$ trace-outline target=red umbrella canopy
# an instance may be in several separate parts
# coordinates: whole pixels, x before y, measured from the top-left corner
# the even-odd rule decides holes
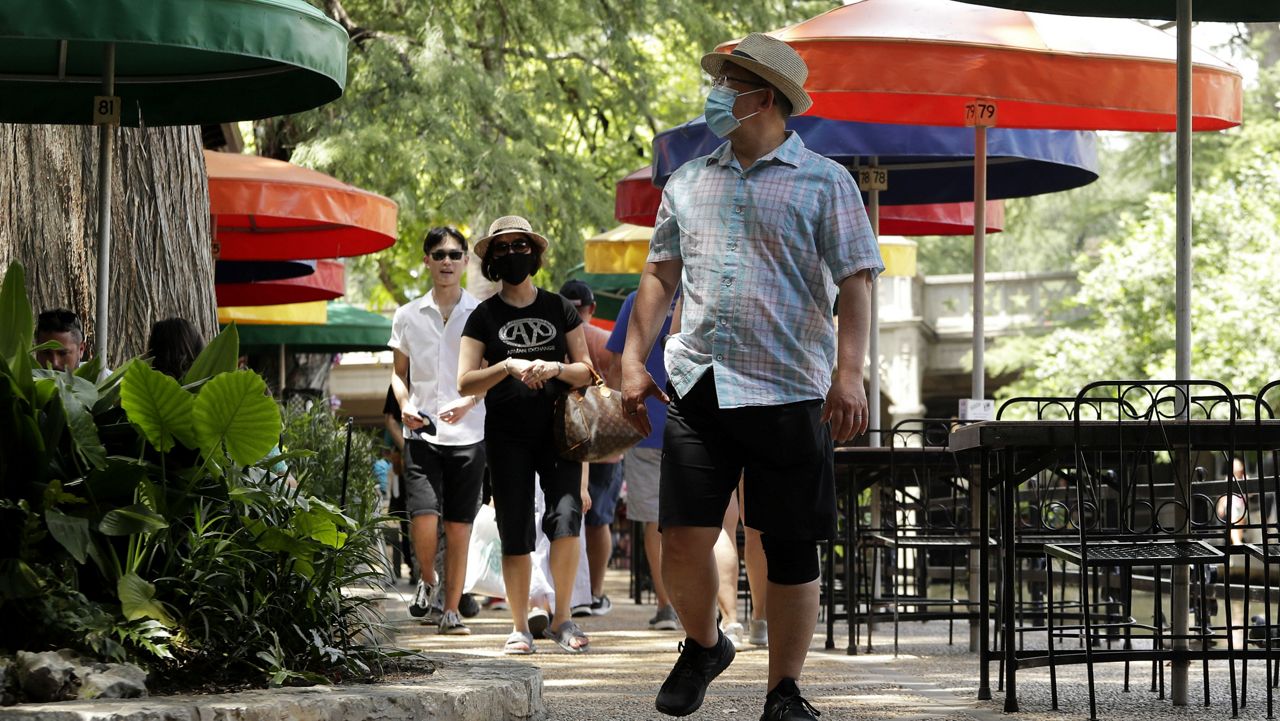
[[[205,158],[209,179],[210,207],[215,227],[216,257],[222,260],[295,260],[357,256],[390,247],[396,239],[396,204],[388,198],[354,187],[317,171],[265,157],[205,151]]]
[[[914,236],[937,235],[970,235],[974,228],[974,206],[972,202],[952,203],[880,206],[880,230],[882,235]],[[616,184],[615,217],[619,222],[642,226],[653,227],[656,222],[656,214],[661,201],[661,189],[652,184],[652,166],[647,166],[629,174]],[[1004,219],[1004,201],[989,201],[987,205],[986,224],[988,233],[1002,231]]]
[[[815,102],[810,114],[848,121],[966,126],[966,105],[977,99],[996,101],[998,127],[1089,130],[1170,131],[1175,129],[1176,42],[1171,36],[1139,22],[1030,13],[942,0],[857,0],[850,4],[773,33],[797,49],[810,69],[805,87]],[[1199,49],[1193,55],[1193,129],[1219,130],[1240,124],[1242,106],[1241,76],[1234,67]]]
[[[216,303],[219,307],[236,306],[261,306],[333,300],[343,296],[345,288],[345,276],[343,262],[334,260],[317,260],[314,274],[282,280],[240,283],[215,284]]]

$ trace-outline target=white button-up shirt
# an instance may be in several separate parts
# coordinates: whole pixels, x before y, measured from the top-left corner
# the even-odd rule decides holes
[[[398,309],[394,316],[389,346],[407,356],[409,360],[410,395],[409,402],[420,411],[429,415],[437,428],[436,436],[423,435],[418,437],[439,445],[454,446],[471,445],[484,439],[485,406],[482,401],[469,411],[458,424],[443,423],[439,417],[440,409],[459,398],[457,387],[459,351],[463,328],[480,301],[463,289],[461,295],[446,324],[431,291]]]

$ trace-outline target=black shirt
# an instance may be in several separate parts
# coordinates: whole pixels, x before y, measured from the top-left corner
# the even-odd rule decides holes
[[[469,317],[462,335],[484,343],[483,357],[490,367],[508,358],[568,362],[567,334],[582,324],[575,306],[562,296],[537,288],[536,297],[530,305],[519,309],[509,305],[496,294],[481,303]],[[486,439],[493,429],[504,435],[535,438],[550,433],[555,398],[567,390],[567,384],[553,379],[538,390],[532,389],[514,377],[507,376],[486,393]]]

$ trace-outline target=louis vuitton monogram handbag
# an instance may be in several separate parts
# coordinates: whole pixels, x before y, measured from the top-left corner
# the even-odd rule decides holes
[[[614,457],[638,443],[645,437],[629,423],[622,405],[621,393],[606,386],[603,378],[592,368],[592,384],[580,389],[573,389],[556,399],[554,422],[554,436],[557,451],[564,459],[584,462],[597,462]]]

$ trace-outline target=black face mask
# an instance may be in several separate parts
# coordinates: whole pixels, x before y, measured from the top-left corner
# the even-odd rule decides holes
[[[532,253],[510,253],[493,261],[494,267],[500,279],[510,285],[517,285],[521,283],[531,274],[534,264],[534,257]]]

